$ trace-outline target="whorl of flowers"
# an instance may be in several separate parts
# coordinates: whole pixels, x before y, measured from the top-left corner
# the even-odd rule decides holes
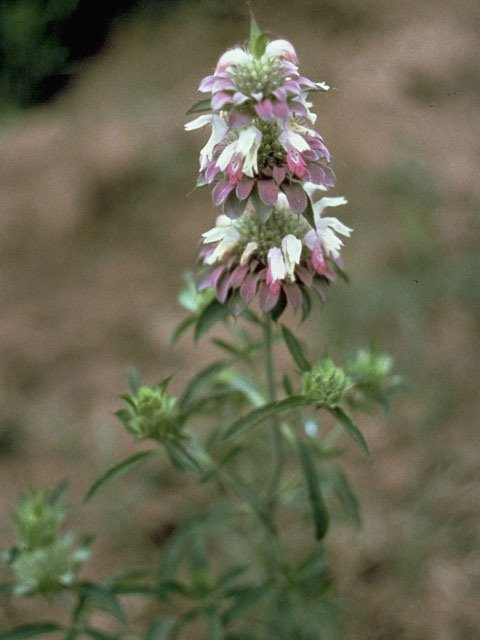
[[[220,57],[214,73],[202,80],[199,90],[211,96],[194,106],[189,112],[207,111],[185,126],[189,130],[211,125],[211,135],[200,154],[200,174],[198,185],[211,184],[214,205],[223,207],[223,214],[217,218],[215,227],[203,234],[203,245],[200,255],[204,268],[199,284],[199,290],[213,289],[218,301],[235,314],[240,314],[257,295],[261,309],[278,318],[288,304],[295,310],[301,307],[305,317],[310,307],[310,290],[317,292],[323,300],[328,285],[342,267],[340,251],[343,244],[340,236],[349,236],[352,231],[336,218],[322,216],[325,207],[346,204],[345,198],[320,197],[322,193],[335,185],[335,177],[329,166],[330,155],[320,134],[313,129],[316,117],[307,98],[311,90],[328,90],[327,85],[312,82],[298,73],[296,49],[284,39],[268,42],[253,20],[248,50],[239,47],[229,50]]]
[[[335,185],[335,176],[329,165],[330,155],[321,135],[313,129],[316,117],[310,110],[311,104],[307,99],[309,91],[329,90],[325,83],[316,83],[300,75],[297,66],[297,55],[292,45],[287,40],[275,40],[267,44],[264,34],[255,31],[250,40],[250,51],[236,47],[224,53],[219,59],[214,74],[203,79],[198,90],[212,95],[196,105],[189,112],[208,111],[186,125],[187,131],[209,125],[212,135],[201,151],[199,185],[213,184],[213,201],[216,206],[223,205],[224,214],[234,218],[242,214],[250,198],[258,213],[265,219],[271,214],[281,192],[285,195],[293,213],[305,213],[309,207],[309,184],[325,190]]]
[[[304,305],[308,289],[313,289],[324,299],[326,292],[326,285],[335,278],[335,267],[341,267],[340,256],[342,241],[336,234],[349,236],[352,231],[336,218],[320,216],[327,206],[337,206],[346,203],[345,198],[323,198],[315,204],[315,227],[311,226],[301,217],[291,211],[285,198],[280,198],[279,203],[267,221],[262,222],[253,210],[246,211],[240,218],[233,220],[223,214],[217,218],[216,226],[203,234],[204,247],[201,254],[206,269],[199,288],[213,288],[220,303],[229,302],[233,311],[239,313],[258,295],[261,309],[266,312],[278,307],[283,310],[287,303],[295,310]]]

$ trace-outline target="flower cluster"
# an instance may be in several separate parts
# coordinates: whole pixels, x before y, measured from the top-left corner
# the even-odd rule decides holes
[[[168,379],[151,388],[142,384],[135,395],[125,394],[123,398],[127,404],[127,408],[118,410],[116,414],[126,428],[137,440],[152,439],[164,444],[175,440],[180,428],[180,423],[176,403],[177,399],[167,393]]]
[[[340,249],[343,243],[336,233],[349,237],[351,230],[336,218],[320,216],[326,207],[342,205],[347,201],[343,198],[323,198],[314,205],[314,227],[310,226],[305,219],[292,212],[285,198],[280,198],[279,203],[267,221],[262,222],[253,211],[248,210],[240,218],[233,220],[224,215],[217,217],[216,226],[203,234],[204,246],[202,256],[206,269],[199,286],[202,289],[211,287],[215,290],[218,300],[223,303],[232,300],[231,309],[238,313],[242,311],[258,292],[261,309],[266,312],[278,306],[283,309],[287,303],[295,310],[304,304],[306,290],[311,288],[323,298],[326,292],[326,285],[335,278],[335,266],[340,267]]]
[[[307,96],[312,90],[328,90],[328,85],[314,82],[300,75],[296,51],[286,39],[268,42],[254,23],[248,51],[239,47],[229,50],[220,57],[214,73],[201,81],[199,90],[211,96],[190,111],[208,110],[186,125],[187,130],[211,125],[211,136],[201,151],[199,185],[211,184],[214,204],[223,208],[215,227],[204,233],[201,257],[205,268],[199,286],[200,290],[213,289],[219,302],[228,305],[233,313],[240,314],[257,294],[261,309],[277,318],[288,304],[295,310],[301,306],[305,316],[310,306],[309,288],[324,298],[327,286],[341,267],[340,250],[343,243],[339,236],[350,236],[351,230],[334,217],[321,217],[325,208],[346,203],[344,198],[320,197],[323,192],[335,185],[335,177],[329,166],[330,154],[320,134],[313,129],[316,119]]]
[[[324,83],[316,83],[299,75],[296,52],[291,44],[283,39],[269,42],[260,56],[239,48],[232,49],[222,55],[213,74],[202,81],[198,90],[212,94],[206,107],[211,113],[201,115],[186,125],[187,130],[211,125],[211,137],[200,153],[200,174],[198,185],[214,184],[212,196],[215,206],[223,205],[224,212],[231,217],[238,217],[245,209],[249,198],[263,218],[268,217],[276,205],[280,194],[285,194],[293,213],[303,213],[309,205],[309,184],[323,190],[335,185],[335,176],[329,167],[330,155],[320,134],[312,129],[317,117],[310,111],[311,103],[307,101],[308,91],[329,89]]]
[[[15,595],[34,594],[49,595],[73,583],[80,565],[89,558],[90,552],[86,544],[75,545],[73,533],[61,534],[61,526],[66,513],[55,494],[31,490],[29,494],[21,498],[15,510],[14,516],[17,534],[17,544],[11,555],[11,567],[16,579],[13,591]]]

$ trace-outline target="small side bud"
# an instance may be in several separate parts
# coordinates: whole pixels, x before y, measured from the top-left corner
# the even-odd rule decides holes
[[[128,395],[122,396],[129,406],[125,409],[118,410],[116,414],[130,433],[138,440],[152,439],[163,444],[167,444],[176,440],[181,426],[176,403],[176,398],[168,394],[166,390],[167,383],[163,382],[152,388],[142,384],[136,395]]]
[[[303,373],[302,378],[303,394],[313,403],[319,407],[332,407],[338,405],[347,391],[350,389],[353,383],[342,368],[336,366],[330,358],[324,358],[309,371]]]
[[[392,375],[393,360],[389,355],[374,349],[359,349],[347,364],[348,372],[354,383],[354,392],[350,401],[353,406],[367,408],[373,403],[378,403],[387,409],[389,396],[400,389],[403,381],[399,375]]]
[[[29,493],[20,499],[14,511],[14,518],[19,545],[27,549],[32,549],[51,544],[57,537],[59,533],[60,527],[65,517],[65,510],[63,506],[57,502],[52,500],[47,491],[38,492],[32,489]]]

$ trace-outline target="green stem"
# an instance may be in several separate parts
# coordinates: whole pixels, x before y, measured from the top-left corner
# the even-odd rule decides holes
[[[267,492],[267,498],[270,511],[273,517],[276,507],[276,497],[283,469],[284,458],[283,443],[282,436],[277,418],[272,418],[271,424],[272,452],[273,461],[272,472]],[[272,327],[272,321],[269,315],[265,318],[264,325],[264,361],[267,392],[269,402],[276,400],[276,390],[274,368]]]
[[[78,594],[78,601],[72,613],[72,617],[70,626],[66,633],[64,640],[75,640],[80,632],[81,628],[80,630],[83,615],[86,605],[87,601],[87,597],[83,594]]]

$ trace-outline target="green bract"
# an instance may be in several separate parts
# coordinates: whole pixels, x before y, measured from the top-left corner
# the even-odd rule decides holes
[[[22,551],[12,564],[11,567],[16,579],[14,590],[15,595],[34,594],[49,595],[65,586],[71,585],[75,580],[76,572],[82,562],[89,557],[89,551],[86,547],[75,548],[72,536],[68,534],[48,545],[32,550]]]
[[[56,538],[59,532],[60,526],[65,516],[65,511],[63,506],[52,500],[46,491],[38,492],[31,490],[29,494],[21,498],[14,511],[14,516],[18,541],[20,546],[31,549],[51,544]]]
[[[335,406],[339,403],[346,392],[353,385],[352,381],[347,375],[342,368],[336,366],[330,358],[324,358],[309,371],[303,373],[302,377],[303,393],[307,399],[318,406],[323,406],[330,407]]]
[[[180,427],[180,421],[176,405],[177,399],[166,392],[166,383],[161,383],[152,388],[142,385],[136,395],[128,395],[122,396],[129,406],[125,409],[119,410],[116,414],[127,428],[137,440],[152,439],[165,444],[176,440]]]

